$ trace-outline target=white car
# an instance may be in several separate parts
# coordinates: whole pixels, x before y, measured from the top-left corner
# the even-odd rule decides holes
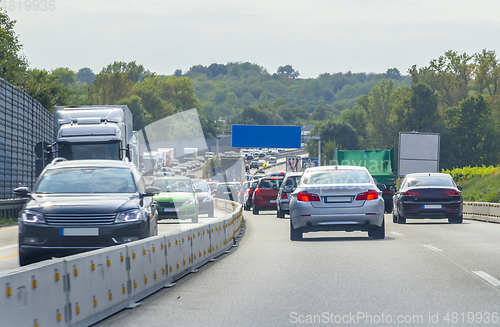
[[[367,231],[369,237],[376,239],[385,239],[384,206],[384,201],[382,197],[382,191],[379,190],[367,169],[363,167],[351,166],[323,166],[306,169],[296,189],[290,195],[290,237],[292,241],[301,240],[304,233],[318,231]]]
[[[259,159],[258,162],[257,161],[259,167],[264,167],[266,164],[266,160],[262,159]]]
[[[276,157],[271,157],[268,159],[268,163],[271,164],[276,164],[277,162],[277,161]]]

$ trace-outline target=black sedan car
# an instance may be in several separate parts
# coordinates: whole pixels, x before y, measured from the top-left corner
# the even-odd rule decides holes
[[[31,191],[26,187],[21,187],[14,190],[15,196],[30,197],[20,213],[19,224],[19,260],[21,266],[56,256],[62,256],[130,242],[157,234],[157,210],[152,197],[161,190],[154,187],[146,187],[143,178],[134,164],[115,160],[76,160],[68,161],[58,157],[44,169]]]
[[[457,187],[449,174],[439,173],[417,173],[413,174],[407,174],[403,180],[398,191],[393,195],[393,222],[402,224],[406,223],[406,219],[421,219],[425,218],[438,219],[447,218],[450,223],[462,223],[463,219],[463,202],[461,192],[461,187]]]
[[[198,179],[191,179],[194,187],[198,198],[199,214],[208,214],[208,217],[214,217],[214,201],[211,190],[206,180]]]

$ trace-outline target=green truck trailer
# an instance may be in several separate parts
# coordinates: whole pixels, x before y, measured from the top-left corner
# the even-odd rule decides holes
[[[385,201],[385,212],[392,212],[392,200],[393,190],[395,189],[397,172],[396,171],[396,165],[395,152],[394,148],[387,150],[341,150],[337,148],[334,154],[334,163],[338,165],[344,165],[361,166],[367,168],[378,185],[379,184],[383,184],[383,197]]]

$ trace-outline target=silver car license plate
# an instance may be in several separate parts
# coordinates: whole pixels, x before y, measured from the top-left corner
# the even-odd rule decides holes
[[[441,209],[442,207],[442,205],[423,205],[423,208],[426,209]]]
[[[60,231],[60,235],[63,236],[99,236],[99,228],[61,228]]]

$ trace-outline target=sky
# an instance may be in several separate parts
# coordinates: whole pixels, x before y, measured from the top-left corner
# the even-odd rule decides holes
[[[314,78],[324,73],[351,72],[381,73],[396,67],[403,75],[414,65],[422,67],[450,50],[471,55],[485,49],[498,51],[500,30],[500,1],[494,0],[288,0],[211,0],[84,0],[0,0],[0,6],[6,8],[10,18],[16,20],[15,30],[31,68],[51,70],[60,67],[67,67],[76,71],[87,66],[97,74],[102,68],[115,61],[135,62],[160,75],[172,75],[177,68],[185,72],[193,65],[209,65],[213,63],[248,62],[258,64],[274,74],[279,66],[290,65],[304,78]],[[39,6],[35,12],[36,2]]]

